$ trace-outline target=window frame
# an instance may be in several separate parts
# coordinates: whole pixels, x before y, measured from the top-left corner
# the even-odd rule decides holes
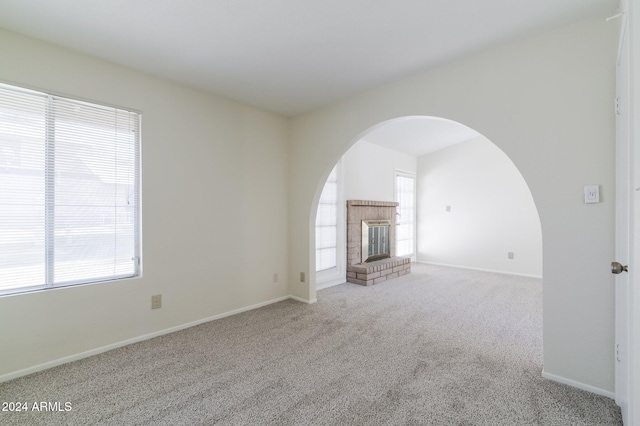
[[[23,93],[28,95],[39,96],[45,98],[45,110],[43,118],[46,123],[43,173],[44,177],[44,208],[45,214],[44,237],[45,242],[44,253],[45,259],[43,264],[45,277],[43,284],[0,289],[0,297],[24,294],[68,287],[72,287],[142,278],[143,273],[142,250],[142,112],[138,110],[60,93],[51,90],[47,90],[26,86],[22,84],[0,80],[0,88]],[[76,279],[55,283],[51,277],[51,272],[55,267],[55,257],[51,254],[54,250],[55,228],[53,215],[48,212],[55,207],[55,197],[51,193],[55,191],[55,175],[55,158],[52,154],[55,150],[55,137],[49,136],[49,130],[55,121],[51,111],[53,99],[57,99],[89,107],[133,114],[137,115],[137,122],[133,154],[134,176],[132,180],[135,202],[133,212],[133,241],[134,251],[133,274],[125,274],[101,278]]]
[[[343,162],[341,158],[335,165],[336,173],[337,194],[336,201],[336,266],[331,268],[315,271],[316,277],[316,289],[321,289],[344,283],[346,280],[346,205],[344,197],[344,183]],[[316,241],[315,253],[318,249],[318,242]],[[314,232],[317,227],[317,223],[314,227]]]
[[[416,238],[417,228],[417,181],[416,172],[399,169],[394,169],[394,200],[399,203],[397,207],[396,222],[395,249],[396,253],[394,254],[401,256],[408,256],[414,261],[416,260],[417,244]],[[410,254],[398,254],[398,242],[400,241],[398,238],[399,234],[397,226],[407,224],[402,222],[402,218],[399,211],[401,209],[398,191],[398,177],[409,178],[413,180],[412,192],[413,196],[413,221],[408,223],[411,225],[412,245],[411,243],[412,251]]]

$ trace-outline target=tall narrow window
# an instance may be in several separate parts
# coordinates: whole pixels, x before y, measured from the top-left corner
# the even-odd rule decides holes
[[[20,292],[52,287],[117,279],[138,275],[140,246],[139,164],[140,148],[139,113],[75,100],[0,84],[0,293]]]
[[[396,255],[401,256],[413,256],[415,244],[414,240],[415,230],[415,174],[396,170],[396,201],[399,203],[397,208],[396,241]]]
[[[338,165],[336,165],[330,174],[324,186],[319,202],[316,219],[316,272],[338,267],[338,252],[337,248],[338,240]]]

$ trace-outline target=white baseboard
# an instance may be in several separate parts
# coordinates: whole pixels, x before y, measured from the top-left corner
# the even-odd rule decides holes
[[[158,331],[146,334],[76,354],[71,355],[13,372],[2,375],[0,375],[0,383],[4,382],[51,368],[64,364],[106,352],[117,348],[147,340],[202,324],[266,306],[275,303],[290,299],[292,299],[310,304],[315,303],[316,299],[310,301],[291,295],[281,297],[216,315]]]
[[[615,400],[615,393],[610,391],[609,391],[589,385],[559,376],[552,374],[548,373],[543,370],[542,373],[542,377],[546,379],[567,385],[589,392],[599,395],[607,397]]]
[[[518,276],[530,278],[542,279],[542,276],[538,275],[530,274],[525,274],[507,271],[496,270],[480,268],[472,267],[450,264],[437,263],[433,262],[421,261],[415,261],[414,263],[426,264],[428,265],[448,267],[460,269],[472,270],[476,271],[502,274]]]
[[[346,280],[343,276],[342,278],[335,280],[327,282],[322,283],[320,284],[316,283],[316,291],[328,288],[346,283]]]
[[[300,302],[308,304],[312,304],[317,302],[317,300],[316,298],[309,300],[301,298],[296,296],[290,295],[289,298]]]

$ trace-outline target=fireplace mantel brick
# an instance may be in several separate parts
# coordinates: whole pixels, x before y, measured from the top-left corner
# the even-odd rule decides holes
[[[368,286],[400,276],[410,272],[410,257],[395,257],[395,235],[397,202],[392,202],[365,200],[347,200],[347,282]],[[362,264],[361,250],[362,232],[362,220],[390,220],[390,258]]]

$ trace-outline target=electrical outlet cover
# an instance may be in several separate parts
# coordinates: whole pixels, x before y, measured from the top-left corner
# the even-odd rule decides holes
[[[151,308],[153,309],[157,309],[161,308],[162,304],[162,300],[161,297],[163,297],[159,294],[160,295],[153,295],[151,298]]]

